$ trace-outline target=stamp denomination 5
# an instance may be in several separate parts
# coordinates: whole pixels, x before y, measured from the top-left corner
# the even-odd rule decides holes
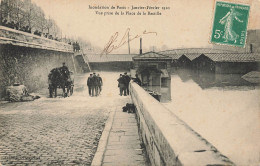
[[[212,28],[211,42],[213,43],[229,45],[243,47],[245,46],[247,27],[249,15],[250,6],[246,5],[230,3],[225,2],[217,1],[215,7],[215,11],[214,20]]]

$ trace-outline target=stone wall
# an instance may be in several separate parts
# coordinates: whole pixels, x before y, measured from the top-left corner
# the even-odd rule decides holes
[[[228,158],[224,156],[213,146],[209,142],[203,138],[186,124],[175,115],[164,107],[164,106],[143,90],[144,89],[132,82],[130,84],[130,91],[133,103],[135,104],[137,111],[137,118],[139,125],[140,136],[141,136],[145,145],[148,156],[152,164],[157,166],[164,165],[231,165],[235,165]]]
[[[15,46],[10,44],[1,44],[0,47],[0,100],[5,94],[5,87],[10,85],[14,82],[14,77],[17,76],[19,81],[29,88],[29,92],[34,92],[38,90],[43,88],[47,88],[48,84],[48,74],[51,69],[62,66],[62,62],[66,62],[69,69],[75,72],[74,68],[73,59],[73,53],[68,52],[64,52],[49,50],[35,48]]]

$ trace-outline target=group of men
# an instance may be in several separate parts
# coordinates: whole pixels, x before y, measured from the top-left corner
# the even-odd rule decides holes
[[[89,78],[88,76],[87,84],[89,92],[89,96],[93,97],[94,96],[99,96],[101,91],[102,91],[102,88],[103,84],[102,79],[98,73],[96,76],[96,73],[92,73],[94,74],[90,74]]]
[[[120,96],[124,95],[125,96],[129,95],[129,84],[131,80],[130,76],[126,74],[128,73],[126,71],[123,76],[123,74],[120,74],[120,76],[117,81],[118,81],[118,86],[120,90]]]

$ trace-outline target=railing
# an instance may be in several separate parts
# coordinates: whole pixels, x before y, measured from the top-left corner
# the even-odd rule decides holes
[[[38,36],[37,36],[33,34],[17,30],[2,26],[0,26],[0,44],[10,44],[20,46],[35,48],[51,50],[65,52],[73,52],[73,47],[70,45],[66,43],[53,40]]]

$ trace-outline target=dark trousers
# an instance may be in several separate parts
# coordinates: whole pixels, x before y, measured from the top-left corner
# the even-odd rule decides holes
[[[129,95],[129,85],[130,84],[126,85],[126,94]]]
[[[102,86],[100,84],[98,87],[98,94],[97,92],[98,96],[102,90]]]
[[[88,86],[89,97],[90,95],[91,97],[91,86]]]
[[[94,94],[95,86],[91,86],[91,96],[92,96],[96,95]]]
[[[124,96],[126,96],[126,88],[124,87],[120,87],[120,95],[121,97],[124,93]]]
[[[98,86],[94,86],[94,90],[95,90],[94,96],[97,96],[98,94]]]

